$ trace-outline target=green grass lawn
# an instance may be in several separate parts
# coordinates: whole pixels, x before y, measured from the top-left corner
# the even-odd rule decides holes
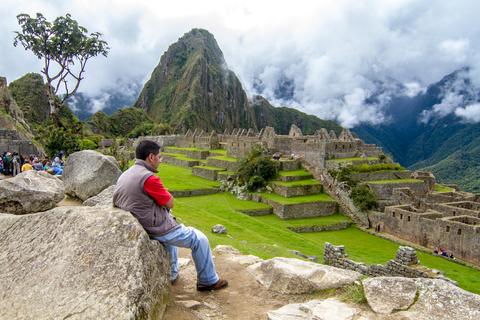
[[[444,193],[449,192],[453,192],[456,190],[454,189],[449,187],[441,184],[435,184],[435,192]]]
[[[279,171],[279,176],[294,176],[298,177],[305,176],[312,176],[310,175],[312,174],[305,170],[296,170],[292,171]]]
[[[169,146],[165,148],[171,150],[176,150],[193,151],[209,151],[209,149],[203,148],[185,147],[181,147]]]
[[[229,157],[225,155],[226,156],[215,156],[209,157],[207,158],[213,159],[222,160],[230,162],[238,162],[238,159],[233,157]]]
[[[394,258],[399,245],[391,241],[380,238],[353,227],[338,231],[329,231],[314,233],[296,233],[287,229],[287,227],[297,223],[302,225],[306,223],[318,224],[323,223],[330,223],[344,219],[340,215],[296,220],[282,220],[273,215],[256,217],[243,214],[237,210],[251,210],[264,208],[265,204],[249,201],[240,201],[227,192],[213,195],[182,198],[176,199],[174,214],[185,224],[194,226],[201,230],[209,237],[212,247],[219,244],[225,244],[234,246],[245,254],[253,254],[263,258],[271,258],[277,256],[296,257],[287,250],[297,250],[307,255],[316,255],[322,262],[324,242],[329,242],[335,245],[345,245],[346,251],[352,259],[368,263],[385,263],[389,260]],[[461,287],[480,294],[480,271],[431,255],[419,252],[418,255],[423,265],[443,271],[445,275],[457,281]],[[210,230],[212,226],[219,223],[223,225],[229,230],[227,235],[212,234]]]
[[[171,191],[190,190],[202,189],[215,187],[219,187],[220,183],[217,181],[212,181],[195,176],[193,176],[190,168],[180,167],[164,163],[161,163],[157,174],[160,178],[167,189]]]
[[[188,161],[198,161],[202,163],[204,163],[207,161],[202,159],[198,159],[187,157],[187,156],[183,154],[179,154],[173,153],[164,152],[160,155],[165,155],[172,156],[178,159]]]
[[[346,162],[363,161],[373,161],[378,160],[378,157],[369,157],[365,158],[357,157],[354,157],[350,158],[342,158],[326,160],[329,161],[339,162],[341,163]]]
[[[321,201],[324,202],[330,202],[334,201],[328,194],[322,193],[311,195],[291,197],[284,197],[280,195],[273,193],[268,193],[264,192],[266,193],[260,193],[261,196],[266,199],[269,199],[282,204],[290,204],[305,203]]]
[[[313,185],[320,185],[320,183],[315,179],[305,179],[307,180],[293,181],[289,182],[277,181],[272,181],[272,183],[278,185],[288,187],[302,186]]]
[[[222,156],[226,156],[227,154],[227,150],[223,149],[212,149],[210,150],[209,150],[211,154],[217,154]]]
[[[407,183],[424,183],[424,181],[422,180],[416,179],[412,179],[408,178],[410,179],[397,179],[385,180],[381,180],[365,181],[365,183],[370,184],[388,184]]]

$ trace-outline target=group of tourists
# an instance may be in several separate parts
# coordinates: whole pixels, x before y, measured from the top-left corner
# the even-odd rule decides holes
[[[32,155],[28,156],[24,155],[21,155],[17,152],[9,152],[7,151],[0,155],[0,174],[7,176],[15,176],[21,172],[28,171],[28,170],[45,171],[53,175],[61,175],[63,172],[63,168],[64,164],[63,159],[63,152],[61,152],[51,161],[48,157],[40,158],[36,155]]]
[[[445,248],[441,247],[440,248],[436,247],[434,249],[434,254],[436,255],[440,255],[444,257],[449,257],[447,258],[455,259],[455,258],[453,254],[454,253],[450,253],[450,255]]]

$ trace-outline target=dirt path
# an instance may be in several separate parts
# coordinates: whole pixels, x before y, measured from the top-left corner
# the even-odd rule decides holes
[[[188,265],[181,268],[180,277],[176,284],[172,287],[171,296],[164,319],[186,320],[195,319],[266,319],[266,312],[276,309],[288,303],[300,301],[304,301],[306,297],[298,296],[286,296],[276,295],[267,291],[246,271],[246,267],[237,262],[231,261],[231,255],[214,252],[218,274],[229,281],[229,287],[219,291],[205,293],[196,291],[196,274],[193,262],[190,256],[190,250],[180,249],[179,254],[183,262],[187,257],[190,261]],[[198,302],[197,306],[193,306],[193,301]]]

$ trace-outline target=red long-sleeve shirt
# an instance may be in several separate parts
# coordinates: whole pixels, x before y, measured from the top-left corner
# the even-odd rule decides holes
[[[159,177],[155,175],[152,175],[145,181],[144,186],[144,191],[160,206],[164,206],[171,200],[172,196],[164,186],[161,181]]]

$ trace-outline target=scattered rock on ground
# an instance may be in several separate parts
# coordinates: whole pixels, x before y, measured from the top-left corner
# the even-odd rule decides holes
[[[247,266],[263,261],[262,259],[256,256],[252,255],[242,255],[240,251],[231,246],[225,245],[217,245],[213,250],[214,255],[220,255],[224,256],[227,261],[235,263],[243,266]]]
[[[202,307],[202,303],[199,302],[194,300],[186,300],[184,301],[178,301],[179,304],[186,308],[191,309],[198,309],[201,305]]]
[[[352,283],[360,278],[361,274],[357,272],[301,260],[290,258],[277,257],[254,264],[246,269],[253,274],[259,282],[269,290],[285,294],[297,294],[308,293],[331,288],[337,288]]]
[[[75,207],[59,207],[42,213],[19,216],[0,213],[0,264],[2,272],[0,274],[0,319],[67,319],[161,319],[167,304],[169,283],[169,265],[167,253],[159,242],[150,240],[147,234],[130,213],[115,208],[79,206]]]
[[[214,233],[221,234],[225,234],[227,233],[227,229],[222,225],[220,224],[216,224],[218,225],[214,225],[211,229],[212,232]]]
[[[305,303],[288,304],[276,310],[268,312],[267,315],[268,320],[300,320],[304,319],[306,320],[310,319],[321,320],[351,320],[358,312],[356,309],[334,298],[322,300],[312,300]]]
[[[108,187],[116,183],[122,172],[119,168],[117,163],[113,157],[104,155],[98,152],[91,150],[84,150],[71,154],[67,159],[63,175],[63,180],[65,184],[65,192],[70,195],[79,198],[84,201],[93,196],[95,196]]]
[[[39,172],[32,170],[23,172],[12,178],[0,180],[0,212],[16,214],[24,214],[48,210],[56,206],[56,204],[64,199],[64,183],[56,177],[45,172]]]
[[[85,206],[113,206],[113,193],[115,189],[116,184],[115,184],[108,187],[101,192],[99,194],[89,198],[83,202],[84,207]]]
[[[367,300],[373,310],[385,311],[384,305],[392,305],[392,299],[404,299],[402,305],[406,305],[412,293],[412,288],[410,280],[414,282],[417,297],[412,302],[411,306],[405,311],[396,312],[395,314],[411,320],[421,319],[436,320],[452,320],[456,319],[469,320],[480,319],[480,296],[464,290],[444,280],[423,278],[407,279],[399,277],[378,277],[364,280],[363,283],[365,289]],[[374,290],[378,290],[375,296],[373,293]]]

